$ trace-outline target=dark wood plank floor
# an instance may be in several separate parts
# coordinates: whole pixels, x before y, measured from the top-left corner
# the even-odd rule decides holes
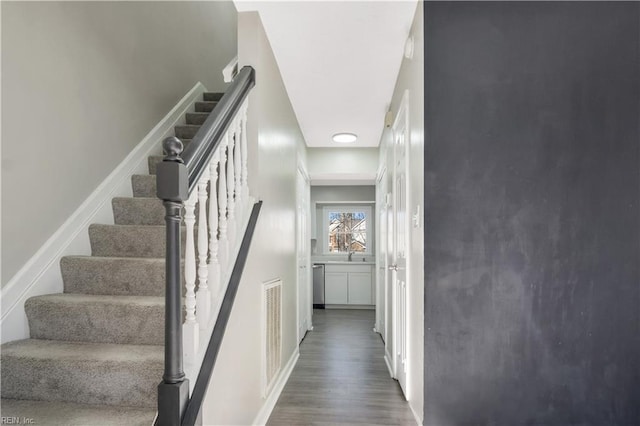
[[[341,425],[356,424],[379,425],[416,425],[415,420],[397,382],[390,377],[384,359],[384,345],[379,335],[372,330],[375,322],[375,313],[371,310],[314,310],[313,323],[315,330],[308,332],[300,347],[300,357],[275,407],[267,424],[271,426],[292,425]]]

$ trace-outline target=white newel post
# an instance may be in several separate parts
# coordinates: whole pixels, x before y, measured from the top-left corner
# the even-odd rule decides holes
[[[229,243],[227,235],[227,195],[226,172],[225,168],[226,164],[226,148],[229,137],[228,131],[223,138],[220,148],[220,168],[218,189],[219,189],[218,199],[219,213],[219,261],[221,266],[225,268],[229,257]]]
[[[249,205],[248,207],[249,199],[248,176],[248,158],[247,135],[247,120],[248,100],[244,103],[240,113],[242,129],[241,132],[242,158],[242,197],[247,213],[249,212]]]
[[[237,135],[235,132],[230,135],[228,142],[227,178],[228,214],[228,236],[230,249],[231,248],[235,249],[237,229],[236,225],[235,212],[234,187],[235,183],[234,172],[234,147],[236,143]],[[232,124],[231,129],[235,130],[236,126]],[[227,262],[224,266],[228,266]]]
[[[185,303],[186,318],[183,327],[183,336],[184,358],[185,369],[189,372],[197,354],[199,343],[199,328],[197,323],[195,314],[196,302],[195,291],[196,269],[196,263],[194,242],[195,206],[197,198],[197,191],[194,191],[190,197],[185,203],[185,214],[184,218],[186,227],[185,262],[185,269],[184,273],[186,286]]]
[[[219,211],[217,191],[218,175],[218,165],[219,161],[217,153],[209,165],[210,173],[210,187],[209,210],[209,247],[210,251],[209,264],[209,275],[210,291],[212,299],[212,306],[215,306],[215,299],[220,290],[220,265],[218,257],[219,244],[218,241],[218,219]]]
[[[211,296],[208,284],[208,258],[209,246],[207,220],[207,201],[208,195],[207,190],[209,179],[209,169],[206,168],[197,186],[199,211],[198,212],[198,277],[198,289],[196,295],[196,314],[199,327],[204,330],[209,323],[209,319],[211,304]]]
[[[236,235],[240,232],[240,227],[244,220],[245,209],[242,198],[241,183],[241,160],[242,156],[241,137],[241,116],[238,116],[235,121],[236,127],[236,138],[234,160],[234,175],[235,183],[234,187],[236,214]]]

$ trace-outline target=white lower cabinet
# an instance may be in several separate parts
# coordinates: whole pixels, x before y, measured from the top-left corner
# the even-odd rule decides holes
[[[325,304],[348,304],[348,288],[347,273],[341,272],[325,272]]]
[[[360,272],[352,272],[348,274],[348,304],[368,305],[372,304],[372,279],[371,272],[366,273]]]
[[[371,305],[375,303],[373,299],[373,285],[371,267],[370,265],[337,265],[327,264],[325,267],[325,303],[329,305]]]

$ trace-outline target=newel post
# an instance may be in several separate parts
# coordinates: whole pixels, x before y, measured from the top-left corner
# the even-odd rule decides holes
[[[186,167],[180,155],[183,150],[183,144],[178,138],[170,137],[163,140],[163,148],[166,155],[162,162],[157,166],[157,196],[163,200],[166,213],[166,289],[165,312],[165,358],[163,379],[158,388],[158,412],[157,425],[164,426],[173,426],[180,425],[189,397],[189,384],[185,376],[183,368],[182,313],[181,258],[181,234],[182,208],[188,197],[188,175]]]

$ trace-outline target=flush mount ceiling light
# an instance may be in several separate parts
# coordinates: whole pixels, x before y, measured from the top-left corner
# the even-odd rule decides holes
[[[338,134],[334,134],[332,138],[334,142],[341,143],[352,143],[356,141],[357,139],[357,135],[352,133],[336,133]]]

